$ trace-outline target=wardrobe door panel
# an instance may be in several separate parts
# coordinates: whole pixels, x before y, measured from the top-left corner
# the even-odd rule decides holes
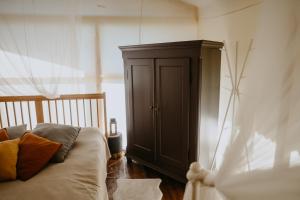
[[[128,59],[129,73],[128,75],[130,88],[129,90],[130,94],[130,114],[131,118],[129,138],[130,143],[128,145],[128,153],[132,155],[137,156],[145,160],[150,161],[154,161],[154,153],[155,135],[153,110],[154,100],[154,63],[153,59]]]
[[[173,59],[156,59],[156,76],[157,110],[157,143],[158,147],[157,152],[157,161],[162,167],[179,175],[184,175],[186,172],[186,168],[188,164],[188,149],[189,127],[189,86],[190,82],[189,78],[190,68],[190,62],[188,58],[178,58]]]

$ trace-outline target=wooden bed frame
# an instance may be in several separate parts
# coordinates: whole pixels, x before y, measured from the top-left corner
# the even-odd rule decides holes
[[[31,130],[38,123],[57,123],[85,127],[96,127],[100,128],[107,138],[108,137],[107,124],[106,101],[106,97],[105,93],[98,93],[94,94],[80,94],[62,95],[58,98],[49,99],[43,96],[0,96],[0,127],[11,126],[28,123]],[[82,113],[80,115],[79,106],[80,104],[82,109],[81,108]]]

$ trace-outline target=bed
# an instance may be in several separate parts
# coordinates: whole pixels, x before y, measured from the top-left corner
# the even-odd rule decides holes
[[[96,200],[104,200],[108,199],[107,191],[105,182],[107,173],[106,169],[107,161],[110,157],[110,153],[107,145],[105,133],[107,133],[106,124],[105,93],[100,94],[78,95],[67,95],[54,99],[49,99],[41,96],[7,97],[0,97],[0,103],[5,104],[0,106],[0,123],[1,127],[11,124],[18,124],[18,121],[23,122],[28,122],[32,128],[37,123],[49,122],[56,123],[52,120],[56,120],[59,124],[61,119],[65,124],[80,125],[82,128],[73,148],[69,153],[65,161],[61,163],[50,164],[38,174],[32,178],[24,182],[20,180],[0,183],[0,199],[10,200],[15,199],[29,200],[34,199],[52,200],[69,199],[87,200],[91,199]],[[91,109],[86,109],[87,107],[83,106],[82,117],[79,110],[80,102],[89,105]],[[27,115],[31,115],[26,118],[26,112],[24,108],[27,104],[29,102]],[[9,103],[13,109],[9,112]],[[18,103],[19,105],[19,111],[16,109]],[[35,119],[32,115],[35,111]],[[66,113],[69,113],[69,117],[66,117]],[[30,102],[35,102],[31,105],[30,106]],[[66,101],[70,104],[68,107]],[[48,106],[48,110],[44,108]],[[90,115],[89,119],[86,115]],[[88,124],[87,120],[91,121]],[[34,108],[32,112],[31,107]]]

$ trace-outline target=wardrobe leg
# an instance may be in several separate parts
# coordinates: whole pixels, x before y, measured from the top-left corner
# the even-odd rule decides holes
[[[130,164],[132,163],[132,159],[127,156],[126,155],[127,163]]]

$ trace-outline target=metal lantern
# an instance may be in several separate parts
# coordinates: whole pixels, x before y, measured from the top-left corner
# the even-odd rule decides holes
[[[110,135],[116,135],[117,133],[117,123],[115,118],[111,118],[110,121]]]

